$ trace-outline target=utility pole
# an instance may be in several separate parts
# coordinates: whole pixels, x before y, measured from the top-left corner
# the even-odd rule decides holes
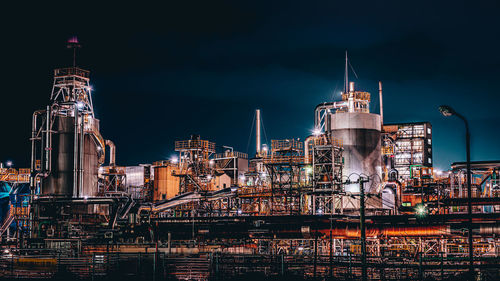
[[[470,148],[470,134],[468,122],[465,118],[461,117],[465,124],[466,130],[466,150],[467,172],[467,181],[468,203],[468,220],[469,218],[468,229],[469,265],[470,277],[473,278],[474,276],[473,244],[472,223],[472,198],[471,175],[471,171]]]
[[[316,231],[315,235],[314,246],[314,276],[314,280],[316,280],[317,276],[317,260],[318,256],[317,251],[318,233]]]
[[[367,280],[367,275],[366,254],[366,242],[365,221],[365,201],[364,182],[365,182],[369,181],[360,176],[359,180],[360,186],[360,226],[361,238],[362,268],[362,280],[365,281]]]
[[[329,274],[331,278],[333,275],[333,243],[332,226],[332,222],[333,218],[332,217],[332,213],[330,216],[330,241],[329,265],[330,269],[329,267]]]

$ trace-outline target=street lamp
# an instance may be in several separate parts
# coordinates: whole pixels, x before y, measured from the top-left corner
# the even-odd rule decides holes
[[[472,278],[474,273],[473,254],[473,248],[472,225],[472,200],[471,177],[470,149],[470,134],[468,122],[465,117],[458,113],[452,108],[446,105],[439,106],[439,110],[443,116],[447,117],[455,115],[456,116],[464,121],[466,132],[466,162],[467,176],[466,180],[467,184],[468,200],[468,215],[469,219],[468,228],[468,233],[469,255],[469,270]]]

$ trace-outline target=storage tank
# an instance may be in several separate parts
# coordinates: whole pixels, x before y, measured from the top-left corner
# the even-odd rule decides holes
[[[78,197],[83,198],[96,196],[98,191],[98,169],[104,160],[105,143],[99,131],[99,120],[95,119],[91,95],[90,76],[89,71],[73,66],[73,67],[54,69],[54,81],[50,100],[51,104],[43,111],[36,111],[33,116],[32,141],[32,160],[31,167],[33,174],[37,173],[41,180],[41,194],[65,197]],[[41,118],[42,122],[36,120]]]
[[[41,179],[41,193],[45,195],[54,195],[71,197],[73,193],[73,182],[74,164],[73,160],[74,150],[74,117],[57,116],[54,123],[55,127],[52,129],[58,132],[52,135],[51,170],[49,176]]]
[[[315,126],[319,128],[324,127],[326,132],[341,140],[343,145],[343,171],[342,169],[343,180],[357,181],[360,175],[368,176],[370,180],[364,184],[365,192],[376,193],[380,193],[382,168],[381,167],[381,121],[380,114],[369,113],[370,93],[355,90],[353,82],[349,82],[349,88],[342,93],[342,101],[324,104],[322,104],[316,108],[316,115]],[[345,192],[359,192],[359,183],[345,185]],[[322,124],[321,116],[327,116]]]
[[[172,174],[179,171],[178,166],[167,162],[165,162],[154,167],[154,180],[153,201],[159,201],[169,199],[179,194],[180,188],[180,178]]]
[[[84,186],[80,187],[79,197],[93,197],[97,195],[98,191],[98,170],[101,163],[99,161],[101,151],[99,149],[91,134],[84,134],[84,146],[83,177],[83,185]]]
[[[45,195],[53,195],[65,197],[92,197],[97,195],[98,176],[99,160],[101,151],[99,149],[96,141],[92,135],[88,133],[84,134],[83,142],[82,185],[79,187],[78,194],[73,194],[74,178],[74,141],[75,137],[74,130],[75,117],[56,115],[55,120],[52,137],[51,166],[51,170],[47,178],[42,178],[41,193]],[[93,118],[88,118],[87,122],[92,122],[94,130],[98,130],[98,120]]]
[[[364,185],[366,192],[379,192],[381,173],[381,130],[380,115],[371,113],[353,112],[342,112],[330,115],[330,131],[334,137],[342,140],[344,149],[343,154],[344,161],[343,174],[346,178],[353,174],[349,179],[353,181],[358,179],[358,174],[363,174],[370,177],[370,181]],[[347,192],[359,192],[359,184],[345,186]]]

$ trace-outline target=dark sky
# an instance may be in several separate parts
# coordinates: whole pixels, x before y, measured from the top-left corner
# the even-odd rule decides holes
[[[313,110],[318,103],[338,99],[342,88],[344,51],[348,49],[359,87],[372,93],[371,111],[378,112],[377,80],[383,80],[385,122],[431,121],[434,131],[434,162],[440,168],[447,168],[451,162],[465,160],[463,124],[458,118],[443,118],[436,109],[441,104],[449,104],[469,119],[472,132],[472,160],[500,160],[499,136],[500,98],[497,82],[500,76],[499,1],[484,2],[480,1],[369,1],[364,2],[338,1],[163,1],[161,5],[135,3],[106,5],[87,2],[50,6],[43,1],[38,7],[25,3],[18,6],[2,4],[1,89],[2,136],[0,140],[0,161],[13,160],[16,166],[28,166],[31,113],[48,103],[52,82],[52,69],[71,64],[71,56],[64,44],[68,37],[76,34],[83,46],[77,58],[78,64],[91,71],[96,116],[101,120],[101,134],[117,144],[117,164],[130,165],[171,158],[174,140],[186,139],[193,133],[244,152],[254,153],[254,140],[249,138],[255,108],[261,108],[267,139],[306,137],[313,126]]]

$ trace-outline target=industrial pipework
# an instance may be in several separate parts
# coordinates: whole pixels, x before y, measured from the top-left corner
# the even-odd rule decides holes
[[[106,140],[105,142],[106,146],[108,146],[110,150],[109,166],[115,166],[116,164],[115,159],[116,161],[116,147],[114,143],[110,140]]]

